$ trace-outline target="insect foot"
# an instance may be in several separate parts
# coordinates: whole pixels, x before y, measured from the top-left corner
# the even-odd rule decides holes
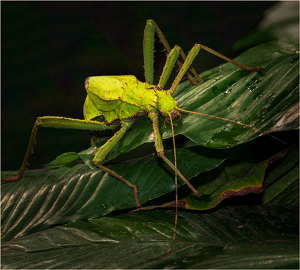
[[[138,186],[129,181],[120,175],[106,167],[99,163],[95,161],[94,162],[99,168],[116,178],[124,183],[131,188],[135,189],[134,190],[134,195],[136,203],[136,206],[139,208],[141,208],[141,205],[138,199]]]
[[[263,67],[257,66],[255,67],[245,67],[246,70],[252,72],[254,71],[261,72],[265,70]]]

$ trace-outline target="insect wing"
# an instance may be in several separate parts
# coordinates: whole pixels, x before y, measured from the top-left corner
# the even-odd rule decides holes
[[[119,106],[121,102],[119,99],[122,94],[122,83],[118,80],[114,78],[106,76],[96,76],[94,77],[90,77],[86,79],[85,85],[88,96],[87,105],[93,102],[94,107],[100,112],[107,112],[115,110]],[[92,105],[91,111],[95,111]]]
[[[136,89],[138,82],[137,77],[130,75],[126,75],[124,76],[100,76],[90,77],[86,79],[85,86],[88,95],[85,102],[84,107],[84,115],[86,119],[90,119],[101,114],[104,116],[107,122],[111,122],[117,119],[132,117],[136,115],[140,110],[136,103],[129,102],[134,100],[128,100],[127,93],[128,89]],[[126,98],[124,100],[124,94]]]
[[[89,119],[93,119],[95,117],[99,116],[99,110],[97,108],[92,102],[89,98],[89,96],[87,96],[85,101],[84,103],[83,110],[84,118],[88,120]]]
[[[93,76],[95,77],[90,77],[86,79],[85,88],[86,86],[86,91],[90,94],[96,95],[98,97],[103,100],[108,101],[118,100],[122,95],[123,87],[123,83],[119,80],[118,79],[113,77],[114,76]]]

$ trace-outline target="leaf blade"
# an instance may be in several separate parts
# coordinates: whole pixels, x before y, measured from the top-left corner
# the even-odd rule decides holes
[[[164,258],[149,262],[149,258],[154,258],[164,253],[169,246],[172,236],[174,211],[166,211],[137,212],[87,221],[81,221],[48,229],[44,231],[8,242],[3,244],[2,261],[4,268],[16,268],[20,266],[27,268],[124,268],[212,268],[279,268],[286,265],[297,267],[299,261],[298,250],[298,243],[297,208],[250,206],[246,207],[228,207],[211,213],[199,214],[180,212],[178,233],[173,252]]]

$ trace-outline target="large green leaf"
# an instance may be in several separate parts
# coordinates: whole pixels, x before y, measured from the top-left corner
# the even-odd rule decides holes
[[[121,182],[106,174],[98,168],[91,168],[84,164],[75,164],[68,166],[26,171],[22,180],[17,182],[2,184],[2,239],[8,239],[37,231],[56,224],[60,224],[81,219],[88,219],[103,216],[115,210],[136,207],[133,190]],[[137,184],[139,188],[139,199],[141,204],[159,196],[174,190],[174,178],[173,173],[162,161],[152,154],[143,158],[117,164],[111,165],[110,168],[132,182]],[[187,149],[178,149],[178,158],[182,160],[179,167],[187,178],[191,178],[203,171],[211,170],[219,165],[229,155],[229,151],[214,152],[198,147]],[[3,173],[3,176],[16,174],[16,172]],[[171,159],[172,151],[166,155]]]
[[[178,233],[175,247],[171,254],[160,260],[150,262],[146,260],[160,255],[167,249],[172,235],[174,212],[163,211],[151,212],[143,212],[120,215],[88,221],[79,221],[63,226],[48,228],[62,222],[62,218],[72,214],[74,219],[82,219],[87,212],[100,211],[97,207],[100,202],[93,193],[89,202],[86,197],[89,197],[88,191],[100,190],[94,185],[86,185],[74,184],[75,192],[70,193],[71,181],[67,181],[56,197],[58,202],[47,207],[47,202],[51,202],[52,192],[55,188],[55,183],[49,188],[43,185],[41,193],[38,186],[34,198],[26,198],[28,191],[23,194],[16,192],[11,195],[10,203],[4,200],[2,204],[5,210],[9,204],[10,212],[2,216],[11,220],[7,223],[2,223],[4,228],[8,226],[14,227],[9,231],[1,231],[4,235],[2,242],[2,268],[9,268],[150,268],[172,267],[183,268],[298,268],[298,206],[278,206],[282,203],[277,200],[278,207],[250,207],[222,208],[218,211],[204,214],[186,213],[180,212]],[[275,167],[271,166],[268,175],[273,180],[275,174],[277,182],[285,182],[285,178],[297,160],[297,147],[291,149],[284,159],[277,161],[284,166]],[[21,227],[24,222],[28,230],[17,234],[15,238],[11,240],[13,230]],[[23,196],[25,207],[18,212],[17,206],[23,205],[17,196]],[[35,203],[39,211],[35,214],[32,207]],[[285,197],[289,196],[289,191],[284,189]],[[122,198],[125,202],[131,195]],[[21,192],[27,190],[23,184]],[[90,203],[94,199],[98,200],[95,204]],[[265,188],[268,193],[268,188],[272,189],[272,185]],[[7,183],[4,188],[13,186]],[[21,236],[28,233],[32,233],[27,236]],[[251,144],[251,148],[258,149]],[[32,182],[32,186],[39,183]],[[146,173],[148,168],[144,166]],[[251,156],[249,151],[247,157]],[[82,175],[82,179],[87,177]],[[5,197],[9,195],[4,193]]]
[[[70,269],[77,268],[85,269],[146,268],[203,268],[207,269],[224,268],[238,269],[261,268],[298,268],[299,259],[298,234],[298,207],[264,207],[258,206],[246,207],[225,207],[213,213],[205,213],[199,214],[184,212],[179,213],[177,236],[174,247],[170,254],[161,259],[150,261],[148,260],[164,254],[170,245],[174,223],[174,211],[158,211],[131,213],[85,221],[80,221],[52,228],[10,241],[2,243],[2,269],[23,268],[27,269],[58,268]]]
[[[136,207],[132,189],[113,177],[103,173],[99,168],[92,168],[85,164],[72,164],[74,165],[26,171],[22,180],[17,182],[2,185],[2,239],[6,240],[35,232],[57,224],[61,224],[78,220],[94,218],[106,215],[115,210]],[[227,161],[224,165],[205,175],[200,176],[192,182],[200,192],[207,195],[200,199],[194,195],[183,200],[186,208],[195,209],[210,209],[214,207],[226,198],[237,195],[247,194],[253,192],[259,193],[263,191],[262,185],[266,169],[270,160],[283,156],[285,152],[270,155],[263,159],[261,155],[250,160],[249,158],[257,148],[252,144],[229,150],[214,150],[201,147],[182,148],[178,150],[179,169],[189,180],[200,173],[209,171],[219,166],[222,162]],[[144,205],[148,201],[174,190],[174,173],[157,156],[149,155],[145,157],[111,165],[108,167],[138,185],[140,203]],[[173,152],[168,152],[167,157],[172,159]],[[249,154],[242,159],[244,152]],[[14,174],[17,172],[10,172],[6,175]]]

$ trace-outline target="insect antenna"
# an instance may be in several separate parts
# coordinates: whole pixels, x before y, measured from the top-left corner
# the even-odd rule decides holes
[[[174,131],[174,127],[171,114],[169,114],[170,121],[172,133],[173,144],[174,160],[175,174],[174,178],[175,186],[175,214],[174,229],[172,241],[170,246],[166,253],[167,254],[171,251],[174,245],[177,231],[178,213],[178,187],[177,168],[177,164],[176,151],[175,136]]]
[[[176,107],[176,110],[183,113],[190,113],[202,116],[218,119],[229,122],[233,123],[249,128],[262,134],[265,135],[269,136],[274,139],[286,145],[287,143],[272,135],[266,133],[259,129],[247,124],[237,121],[221,117],[216,116],[203,113],[196,112],[182,109],[178,107]]]
[[[168,255],[173,248],[175,241],[177,232],[178,214],[178,187],[177,168],[176,148],[175,139],[174,128],[171,114],[167,115],[169,116],[172,133],[173,144],[174,160],[175,174],[174,179],[175,177],[175,212],[174,229],[173,234],[172,241],[167,251],[163,254],[158,257],[152,258],[146,261],[149,262],[161,259]]]

